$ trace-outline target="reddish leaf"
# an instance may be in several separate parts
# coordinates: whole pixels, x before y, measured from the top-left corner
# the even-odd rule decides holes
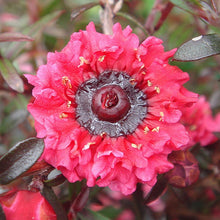
[[[24,35],[20,33],[12,32],[7,32],[3,33],[0,33],[0,42],[15,41],[33,41],[33,39],[31,37]]]
[[[19,75],[18,75],[17,71],[13,65],[9,60],[4,58],[0,58],[0,72],[2,76],[9,86],[14,90],[21,93],[24,91],[24,87],[23,82]]]
[[[153,187],[146,197],[145,198],[144,200],[146,204],[148,204],[154,201],[160,197],[166,188],[168,183],[168,180],[163,176],[159,178],[157,182]]]
[[[42,139],[34,138],[30,138],[21,142],[20,142],[16,145],[7,153],[0,159],[0,184],[4,185],[9,183],[14,180],[26,171],[38,160],[42,153],[44,148],[44,143]]]

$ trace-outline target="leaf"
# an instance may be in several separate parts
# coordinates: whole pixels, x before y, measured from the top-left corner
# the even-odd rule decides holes
[[[32,41],[34,40],[30,37],[26,35],[20,34],[22,33],[10,32],[6,32],[4,33],[0,33],[0,42],[15,41]]]
[[[168,180],[163,176],[161,176],[157,181],[157,182],[153,187],[146,197],[145,197],[144,201],[147,205],[148,204],[154,201],[160,197],[166,188],[168,183]]]
[[[30,138],[21,142],[20,142],[12,148],[11,148],[9,152],[4,155],[0,160],[0,184],[4,185],[9,183],[18,177],[26,171],[38,160],[42,153],[44,149],[44,143],[42,139],[34,138]]]
[[[24,91],[24,87],[23,82],[18,73],[17,72],[17,71],[13,65],[10,60],[0,57],[0,72],[2,76],[9,86],[9,87],[18,92],[22,93]]]
[[[41,193],[50,204],[54,210],[54,211],[56,214],[57,220],[68,220],[67,215],[65,211],[58,200],[54,192],[51,187],[45,186],[44,186],[42,191]]]
[[[174,55],[174,60],[181,61],[193,61],[205,58],[218,54],[220,54],[220,38],[218,35],[214,34],[208,34],[210,35],[205,35],[196,37],[180,46]]]
[[[21,32],[25,35],[31,36],[29,37],[35,38],[42,30],[48,26],[63,14],[63,11],[57,11],[53,13],[51,13],[41,18],[40,20],[26,28]],[[4,52],[4,57],[10,58],[13,59],[19,54],[24,47],[25,46],[25,42],[14,42],[9,45],[9,46]]]
[[[95,6],[99,5],[99,2],[90,2],[92,3],[85,4],[74,9],[71,13],[71,20],[73,20],[81,14],[87,10],[90,9]]]

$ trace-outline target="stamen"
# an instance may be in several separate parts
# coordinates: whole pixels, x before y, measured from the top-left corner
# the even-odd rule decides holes
[[[99,57],[98,60],[99,62],[103,62],[106,55],[103,55]]]
[[[144,133],[147,134],[148,133],[150,129],[146,126],[144,129]]]
[[[159,95],[160,92],[160,88],[157,86],[154,87],[154,88]]]
[[[149,80],[147,80],[147,84],[149,87],[152,86],[152,82]]]
[[[159,125],[158,127],[152,129],[152,132],[157,132],[158,133],[160,129]]]
[[[138,149],[139,151],[142,146],[141,144],[135,145],[137,144],[132,143],[131,145],[132,147]]]
[[[89,61],[84,58],[85,57],[80,56],[79,58],[80,60],[80,64],[77,66],[79,67],[85,64],[89,64]]]
[[[61,119],[66,118],[69,116],[65,113],[61,113],[59,116]]]
[[[67,76],[63,76],[62,79],[62,84],[66,86],[66,87],[71,89],[72,87],[71,81],[70,80]]]

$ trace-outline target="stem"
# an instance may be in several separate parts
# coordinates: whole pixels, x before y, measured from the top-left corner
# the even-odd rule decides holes
[[[103,33],[108,35],[112,35],[113,33],[113,29],[112,31],[113,25],[113,13],[110,5],[109,0],[105,0],[105,2],[103,2],[103,8],[100,13],[100,20],[102,24]]]
[[[56,214],[57,218],[57,220],[68,220],[67,214],[66,213],[62,206],[59,202],[54,192],[51,187],[45,186],[44,186],[42,191],[41,192],[41,193],[50,204],[53,208]]]
[[[3,210],[1,206],[1,203],[0,205],[0,219],[2,220],[6,220],[6,217]]]

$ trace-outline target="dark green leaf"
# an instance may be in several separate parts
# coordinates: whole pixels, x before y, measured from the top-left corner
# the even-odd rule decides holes
[[[67,215],[65,211],[58,200],[54,192],[51,187],[45,186],[44,186],[42,191],[41,193],[50,204],[53,208],[56,214],[57,218],[57,220],[68,220]]]
[[[94,2],[86,4],[85,4],[81,6],[78,6],[80,7],[74,9],[71,14],[71,20],[72,20],[74,19],[87,10],[95,6],[99,5],[99,2]]]
[[[181,61],[192,61],[197,60],[218,54],[220,54],[220,38],[218,35],[214,34],[211,34],[207,35],[196,37],[180,46],[174,55],[174,60]]]
[[[6,219],[5,215],[1,206],[1,203],[0,205],[0,219],[2,220],[6,220]]]
[[[18,177],[26,171],[38,160],[42,153],[44,148],[44,143],[42,139],[34,138],[30,138],[21,142],[20,142],[12,148],[11,148],[9,152],[4,155],[0,160],[0,184],[4,185],[9,183]]]
[[[0,33],[0,42],[15,41],[33,41],[33,39],[31,37],[24,35],[20,33],[12,32],[7,32],[3,33]]]
[[[158,178],[157,182],[153,187],[146,197],[145,197],[144,201],[147,205],[148,204],[154,201],[160,197],[166,188],[168,183],[168,180],[163,176],[162,176]]]
[[[22,93],[24,91],[24,87],[22,79],[21,79],[12,63],[8,59],[2,58],[0,58],[0,72],[4,79],[11,88],[16,91]]]

